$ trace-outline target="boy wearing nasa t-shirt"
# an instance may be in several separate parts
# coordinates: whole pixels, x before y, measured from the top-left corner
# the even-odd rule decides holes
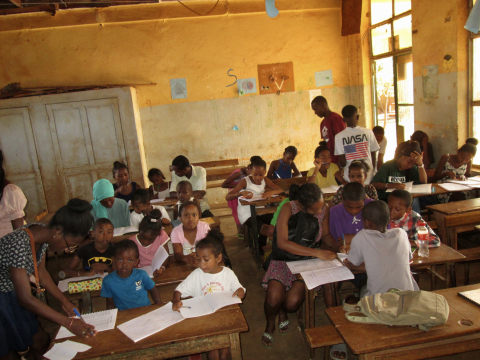
[[[379,146],[372,130],[358,126],[359,117],[357,108],[352,105],[347,105],[342,110],[343,119],[347,126],[347,128],[335,136],[335,155],[339,155],[339,165],[344,167],[344,179],[349,182],[348,171],[348,167],[352,161],[363,159],[374,169],[376,161],[376,151],[379,150]],[[364,184],[370,184],[371,176],[370,174]]]

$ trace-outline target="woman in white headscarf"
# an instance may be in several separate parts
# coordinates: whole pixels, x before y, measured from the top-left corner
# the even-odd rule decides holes
[[[100,218],[108,218],[113,224],[114,228],[125,227],[130,225],[130,214],[129,207],[126,201],[114,197],[114,189],[112,183],[105,179],[96,181],[93,187],[93,196],[94,198],[91,203],[93,208],[91,212],[95,221]]]

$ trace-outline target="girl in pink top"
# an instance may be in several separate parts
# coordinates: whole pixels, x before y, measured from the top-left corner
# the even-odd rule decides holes
[[[128,238],[137,244],[139,252],[139,259],[140,261],[138,267],[140,268],[151,265],[152,260],[159,247],[163,245],[168,252],[167,242],[169,238],[165,231],[162,228],[162,218],[160,210],[155,209],[144,217],[139,225],[139,233]],[[161,268],[154,271],[154,276],[161,274],[166,267],[162,266]],[[163,265],[166,265],[169,259],[167,259]]]
[[[205,238],[210,228],[206,222],[199,221],[201,212],[199,206],[193,202],[189,201],[182,204],[179,210],[179,218],[182,224],[174,228],[171,234],[171,238],[173,246],[175,259],[179,261],[189,262],[196,266],[197,262],[195,250],[195,246],[201,239]]]

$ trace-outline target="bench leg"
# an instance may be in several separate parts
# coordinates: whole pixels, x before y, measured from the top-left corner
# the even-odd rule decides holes
[[[92,313],[92,303],[91,299],[90,292],[87,291],[82,293],[81,309],[81,313],[83,314],[87,314]]]
[[[230,347],[231,359],[234,360],[242,360],[241,346],[240,343],[239,333],[234,333],[229,335],[230,339]]]
[[[324,349],[324,355],[323,359],[325,360],[329,360],[330,358],[330,346],[325,346]]]

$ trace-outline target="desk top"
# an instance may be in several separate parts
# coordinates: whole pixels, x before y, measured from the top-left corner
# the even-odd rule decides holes
[[[413,261],[411,264],[412,268],[418,268],[424,266],[428,266],[441,264],[452,263],[465,259],[465,256],[461,254],[457,251],[450,247],[442,243],[441,246],[434,248],[429,248],[429,256],[425,258],[418,256],[418,249],[413,255]]]
[[[340,307],[335,307],[326,309],[326,313],[339,333],[351,349],[356,354],[362,354],[389,349],[402,347],[458,337],[475,333],[480,333],[480,321],[478,320],[480,312],[480,307],[476,306],[476,312],[474,308],[466,305],[469,301],[458,296],[453,300],[454,296],[452,292],[464,291],[463,287],[437,291],[436,292],[446,297],[450,307],[450,312],[448,320],[446,324],[432,328],[427,332],[408,326],[390,326],[375,324],[363,324],[350,322],[345,316],[345,311]],[[459,320],[469,320],[473,322],[472,326],[460,325]],[[480,287],[477,283],[477,288]]]
[[[288,190],[291,186],[293,184],[305,184],[307,181],[307,177],[292,177],[294,178],[286,179],[276,179],[272,180],[273,183],[278,186],[285,190]]]
[[[278,203],[284,200],[287,196],[282,195],[278,195],[280,196],[270,198],[270,199],[261,200],[259,201],[249,202],[242,199],[240,200],[240,204],[243,205],[255,205],[256,207],[261,206],[263,206],[274,203]]]
[[[480,307],[474,303],[458,295],[459,292],[461,292],[480,289],[480,284],[470,285],[433,291],[436,293],[440,294],[445,297],[450,307],[455,309],[458,313],[465,317],[469,320],[473,322],[474,325],[480,328]]]
[[[77,337],[70,337],[69,340],[92,346],[93,347],[85,352],[78,353],[75,359],[86,359],[131,352],[155,347],[207,338],[219,335],[226,335],[248,331],[248,326],[239,305],[233,305],[222,308],[213,314],[201,317],[186,319],[168,328],[135,343],[120,331],[117,327],[123,323],[157,309],[161,305],[152,305],[129,310],[118,311],[115,329],[100,332],[94,337],[89,338]],[[62,339],[58,342],[62,342],[66,339]],[[129,358],[127,354],[125,358]]]
[[[427,206],[428,209],[449,215],[458,214],[462,213],[475,211],[480,210],[480,198],[472,199],[447,203]]]

